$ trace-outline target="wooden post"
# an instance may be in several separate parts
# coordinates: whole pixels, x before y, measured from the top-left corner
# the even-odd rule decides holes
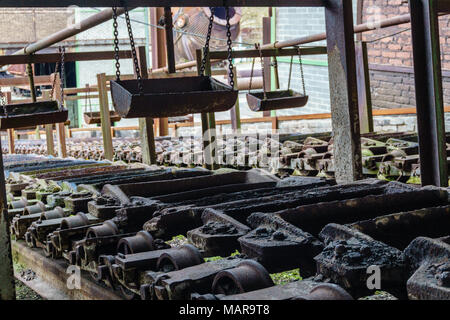
[[[142,159],[143,163],[148,164],[156,164],[156,151],[154,135],[154,131],[153,118],[148,117],[146,118],[139,118],[139,128],[141,141]],[[137,55],[140,68],[141,72],[141,77],[144,79],[148,78],[148,70],[145,47],[141,46],[137,48]]]
[[[231,110],[230,109],[231,125],[232,129],[234,133],[240,133],[241,129],[240,109],[239,102],[239,95],[238,97],[235,104]],[[233,72],[235,76],[234,79],[234,87],[237,91],[238,89],[238,84],[237,69],[234,65],[233,70]],[[230,78],[229,81],[227,82],[230,82]]]
[[[166,65],[166,42],[165,33],[163,30],[156,28],[151,28],[151,37],[152,59],[152,67],[153,69],[165,67]],[[162,118],[158,119],[155,119],[155,130],[156,134],[160,136],[164,136],[168,135],[168,118]],[[163,7],[159,7],[155,8],[150,8],[150,21],[153,25],[157,25],[159,20],[165,13]]]
[[[373,132],[374,129],[373,124],[372,105],[370,87],[370,79],[368,63],[367,46],[366,42],[358,41],[355,46],[356,50],[356,63],[358,94],[358,105],[360,121],[360,133],[366,133]]]
[[[338,183],[344,183],[362,179],[362,163],[357,88],[354,38],[352,5],[352,1],[340,0],[330,0],[326,2],[325,14],[328,56],[330,90],[332,123],[334,142],[334,152],[335,178]]]
[[[271,91],[271,58],[266,56],[263,60],[264,68],[265,72],[262,76],[264,77],[265,88],[263,88],[267,91]],[[271,18],[269,17],[263,17],[262,19],[263,31],[263,44],[270,44],[271,42]],[[272,111],[264,111],[263,114],[264,117],[269,117],[276,114],[276,111],[270,112]],[[237,79],[237,74],[236,77]]]
[[[13,129],[7,129],[8,139],[9,154],[14,154],[15,152],[15,130]],[[11,103],[12,98],[11,97],[11,92],[5,92],[7,104]]]
[[[106,82],[106,74],[102,73],[97,75],[97,83],[98,89],[100,110],[101,122],[102,135],[104,150],[105,159],[112,161],[113,159],[113,147],[111,131],[111,124],[109,108],[108,93]]]
[[[56,132],[58,143],[57,147],[58,153],[58,157],[64,158],[67,157],[66,140],[66,136],[65,127],[64,123],[57,123],[56,126]],[[54,90],[54,96],[53,98],[61,103],[63,103],[63,98],[61,95],[61,91],[59,90]],[[55,88],[60,88],[60,84],[61,80],[59,74],[58,74],[53,73],[52,78],[56,77],[55,82]]]
[[[45,127],[46,140],[47,148],[47,155],[55,156],[54,145],[53,128],[53,124],[46,124]],[[51,99],[50,94],[50,90],[43,90],[42,95],[44,100],[49,100]]]
[[[201,138],[203,143],[202,146],[203,152],[204,164],[203,166],[208,169],[211,169],[210,162],[211,164],[211,153],[207,151],[210,149],[208,147],[210,143],[209,130],[209,120],[208,113],[201,113],[202,134]],[[201,67],[203,55],[203,53],[201,49],[197,49],[196,51],[197,69],[199,76],[201,73]]]

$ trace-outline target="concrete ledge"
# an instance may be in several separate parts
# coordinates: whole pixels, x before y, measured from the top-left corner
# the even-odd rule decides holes
[[[80,289],[69,289],[67,286],[67,280],[72,275],[66,272],[68,266],[67,262],[61,259],[57,260],[46,258],[43,254],[41,249],[34,248],[30,248],[22,241],[12,241],[12,251],[14,261],[35,272],[37,277],[29,281],[24,280],[16,273],[17,278],[32,289],[41,296],[46,299],[53,300],[122,300],[119,294],[117,294],[110,289],[102,286],[89,279],[91,277],[85,272],[81,273]]]

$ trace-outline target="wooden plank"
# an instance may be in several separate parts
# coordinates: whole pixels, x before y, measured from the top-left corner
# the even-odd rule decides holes
[[[35,63],[52,63],[59,62],[62,56],[58,53],[46,53],[44,54],[34,54],[30,55],[26,54],[22,55],[0,55],[0,65],[22,64]],[[93,52],[69,52],[65,54],[65,62],[81,61],[114,60],[114,51],[95,51]],[[123,50],[118,52],[121,59],[131,59],[132,55],[130,50]]]
[[[148,117],[146,118],[139,118],[139,129],[141,141],[142,160],[144,164],[156,164],[156,151],[154,135],[154,127],[153,118]],[[147,65],[146,51],[145,47],[141,46],[137,48],[137,53],[139,65],[141,72],[141,77],[144,79],[148,78]]]
[[[355,44],[356,48],[357,79],[358,93],[358,106],[360,122],[360,133],[366,133],[373,132],[373,126],[372,104],[370,86],[370,78],[368,66],[367,43],[359,41]]]
[[[101,125],[102,135],[104,150],[105,159],[112,161],[113,159],[113,147],[111,131],[111,125],[109,108],[108,93],[106,87],[106,73],[97,74],[97,84],[99,92],[99,100],[101,121]]]
[[[29,79],[26,75],[26,77],[3,78],[0,78],[0,87],[17,86],[29,86]],[[52,80],[51,76],[47,75],[43,76],[35,76],[34,78],[34,82],[36,86],[41,85],[52,85]]]
[[[66,136],[65,127],[64,123],[57,123],[56,125],[55,123],[56,129],[56,134],[58,143],[57,146],[57,151],[58,157],[64,158],[67,157]],[[60,101],[60,103],[63,103],[63,98],[61,95],[61,91],[56,88],[60,88],[61,79],[60,78],[59,74],[52,74],[52,78],[56,77],[55,82],[54,80],[55,86],[54,95],[53,97],[56,101]]]
[[[30,280],[32,289],[45,298],[50,299],[60,299],[65,296],[70,299],[85,300],[123,300],[118,294],[92,281],[86,273],[81,272],[81,284],[80,289],[70,289],[67,284],[70,283],[73,272],[68,272],[69,266],[65,260],[61,259],[51,259],[44,256],[41,249],[35,248],[30,248],[22,241],[14,241],[12,245],[12,250],[15,258],[17,258],[17,262],[21,264],[35,272],[37,277],[43,282],[49,284],[43,287],[43,283],[35,286],[33,284],[34,280]],[[61,291],[59,295],[49,295],[48,289]]]
[[[47,150],[47,155],[55,156],[54,145],[53,126],[53,124],[48,124],[46,125],[45,126],[45,131]],[[44,90],[42,93],[43,100],[44,99],[50,100],[51,96],[50,97],[51,93],[50,90]]]
[[[294,56],[298,55],[297,49],[262,49],[262,57],[275,57],[290,56]],[[232,52],[232,58],[260,58],[260,50],[236,50]],[[301,47],[301,55],[318,55],[327,54],[327,48],[322,46],[318,46],[314,47]],[[228,59],[228,51],[210,51],[210,59]]]
[[[8,140],[9,154],[14,154],[15,152],[15,138],[14,129],[8,129],[7,132],[8,136]],[[7,104],[10,104],[11,102],[11,92],[6,92],[6,100]]]

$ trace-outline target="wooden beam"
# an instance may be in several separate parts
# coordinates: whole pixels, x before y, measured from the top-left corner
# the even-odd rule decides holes
[[[240,111],[239,100],[239,96],[235,104],[230,111],[231,126],[234,133],[240,133],[241,127]],[[233,68],[233,72],[235,76],[234,81],[234,87],[237,91],[238,87],[238,83],[237,70],[235,65]],[[228,83],[230,83],[230,79],[228,79]]]
[[[273,57],[294,56],[298,55],[297,49],[262,49],[262,57]],[[236,50],[232,52],[232,58],[259,58],[260,54],[259,50]],[[318,46],[314,47],[302,47],[300,51],[302,55],[320,55],[327,54],[327,48],[322,46]],[[228,58],[228,51],[210,51],[210,60],[222,59],[223,60]]]
[[[366,133],[373,132],[374,128],[372,110],[372,104],[370,86],[370,79],[368,63],[367,44],[359,40],[356,44],[356,62],[358,94],[358,106],[360,121],[360,133]]]
[[[335,175],[337,183],[345,183],[357,180],[362,179],[362,161],[360,137],[360,126],[359,122],[355,54],[352,6],[352,2],[344,0],[329,0],[325,10],[329,73],[330,92],[331,104],[332,124],[334,143],[334,153]]]
[[[58,123],[54,126],[56,126],[56,134],[58,142],[57,149],[57,151],[58,157],[65,158],[67,157],[66,136],[65,127],[64,123]],[[55,82],[54,80],[55,86],[55,87],[53,99],[60,102],[60,103],[64,103],[63,98],[61,95],[61,90],[55,89],[60,87],[61,80],[58,72],[51,75],[52,78],[56,77]]]
[[[101,122],[102,136],[103,142],[105,159],[112,161],[113,159],[113,147],[111,131],[111,124],[109,108],[108,93],[106,86],[106,73],[102,73],[97,75],[97,84],[99,92],[99,99]]]
[[[74,5],[81,7],[121,7],[121,0],[2,0],[1,7],[68,7]],[[210,6],[219,7],[224,5],[223,0],[161,0],[127,0],[127,5],[130,7],[158,7],[162,6],[169,7],[212,7]],[[265,7],[269,6],[276,7],[323,7],[326,1],[322,0],[303,0],[299,1],[285,0],[227,0],[227,5],[235,7]]]
[[[47,150],[47,155],[54,156],[55,156],[54,143],[53,128],[53,124],[49,124],[45,125],[45,131]],[[49,90],[43,90],[42,95],[43,99],[50,100],[51,98],[51,91]]]
[[[141,142],[142,158],[143,163],[148,165],[152,164],[156,164],[156,151],[154,135],[154,127],[153,118],[148,117],[146,118],[139,118],[139,129]],[[141,46],[137,48],[137,53],[138,61],[141,72],[141,77],[144,79],[148,78],[147,65],[146,51],[145,47]]]
[[[14,154],[15,152],[15,138],[14,129],[8,129],[7,132],[8,136],[8,140],[9,154]],[[6,92],[5,94],[6,96],[6,100],[7,104],[10,104],[12,99],[11,96],[11,92]]]
[[[52,63],[59,62],[62,56],[58,53],[45,53],[43,54],[34,54],[30,55],[26,54],[18,55],[0,55],[0,65],[4,65],[36,63]],[[94,51],[92,52],[69,52],[65,54],[65,62],[81,61],[114,60],[114,51]],[[118,52],[121,59],[131,59],[132,55],[130,50],[123,50]]]
[[[26,75],[25,77],[4,78],[0,78],[0,87],[17,86],[28,86],[29,84],[29,79]],[[47,76],[35,76],[34,78],[34,82],[35,86],[42,85],[52,85],[52,80],[51,76],[45,75]]]
[[[152,69],[164,67],[167,61],[167,53],[165,33],[163,30],[156,28],[151,28],[151,37],[152,59]],[[168,135],[168,118],[159,118],[155,120],[155,129],[156,135],[163,136]],[[164,16],[164,7],[157,7],[155,8],[151,8],[150,13],[150,22],[155,25],[157,25],[160,18]]]

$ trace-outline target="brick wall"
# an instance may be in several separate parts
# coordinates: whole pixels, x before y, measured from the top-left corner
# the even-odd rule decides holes
[[[371,87],[373,106],[376,108],[390,108],[415,107],[414,77],[412,70],[413,63],[410,24],[404,24],[384,29],[371,31],[363,34],[362,39],[368,42],[368,56],[371,67],[370,73]],[[396,16],[409,13],[408,2],[405,0],[363,0],[363,22],[374,21],[378,19],[385,19]],[[450,79],[449,75],[450,65],[450,25],[450,18],[446,16],[439,17],[440,32],[441,54],[443,74],[444,103],[450,104]],[[380,65],[385,66],[396,67],[394,71],[382,70],[378,70]]]
[[[4,47],[8,44],[20,44],[32,42],[43,38],[48,35],[66,27],[73,22],[74,14],[74,9],[68,8],[0,8],[0,47]]]

